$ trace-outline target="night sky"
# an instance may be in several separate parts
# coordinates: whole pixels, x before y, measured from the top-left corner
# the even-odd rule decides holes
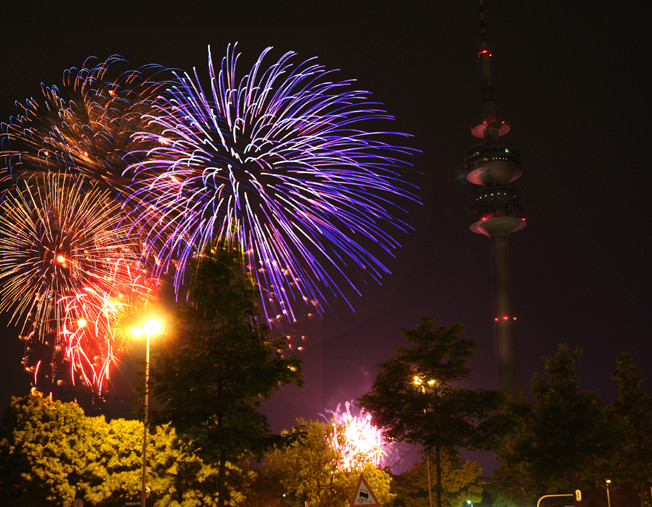
[[[286,389],[267,409],[275,430],[290,426],[295,417],[318,418],[318,414],[369,390],[377,363],[390,357],[395,347],[404,343],[399,329],[414,327],[422,316],[432,313],[440,326],[461,323],[480,347],[473,360],[473,386],[496,388],[488,238],[470,233],[467,200],[470,190],[463,178],[464,153],[477,142],[468,129],[480,118],[478,5],[475,0],[376,2],[211,2],[214,7],[200,7],[193,2],[178,2],[172,10],[90,2],[77,9],[25,2],[1,11],[2,39],[0,121],[15,113],[14,102],[39,93],[39,83],[60,84],[63,69],[81,65],[88,56],[123,55],[135,68],[152,62],[206,74],[207,45],[218,61],[229,42],[239,41],[239,49],[251,60],[267,46],[275,46],[276,56],[293,49],[304,59],[315,56],[327,67],[340,69],[339,79],[354,78],[397,118],[393,129],[414,134],[409,144],[422,152],[412,159],[417,172],[409,177],[421,187],[422,206],[415,207],[408,218],[415,231],[398,238],[403,244],[383,285],[369,285],[353,302],[355,314],[336,302],[335,312],[308,324],[304,390]],[[511,237],[512,268],[522,362],[526,386],[532,373],[542,368],[542,357],[554,354],[560,341],[584,349],[579,365],[585,389],[600,389],[608,402],[617,395],[610,377],[618,354],[628,350],[642,369],[647,389],[651,389],[649,224],[651,80],[649,30],[652,8],[648,1],[612,2],[517,2],[486,0],[485,7],[498,114],[511,123],[512,131],[503,139],[520,151],[528,226]],[[26,394],[29,382],[20,365],[22,346],[12,329],[2,331],[2,408],[12,394]]]

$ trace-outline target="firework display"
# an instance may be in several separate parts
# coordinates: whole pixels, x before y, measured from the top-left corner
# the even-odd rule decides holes
[[[331,446],[342,457],[342,462],[338,464],[340,469],[348,471],[359,470],[369,463],[379,468],[383,459],[387,454],[386,448],[388,444],[381,429],[375,426],[371,421],[371,415],[362,410],[357,414],[351,413],[354,408],[353,403],[347,401],[343,406],[339,403],[335,411],[328,411],[335,425],[334,431],[331,440]]]
[[[13,309],[12,321],[21,323],[23,330],[32,322],[36,322],[39,332],[49,332],[51,323],[61,321],[61,298],[73,294],[83,287],[96,287],[113,282],[113,259],[124,256],[133,245],[127,244],[128,228],[121,224],[121,206],[104,191],[82,188],[76,178],[63,174],[49,174],[42,178],[35,177],[20,182],[4,197],[0,219],[0,310]],[[134,247],[131,261],[138,259]]]
[[[65,71],[62,86],[42,86],[42,96],[18,104],[19,112],[0,128],[0,307],[21,330],[28,352],[42,343],[53,348],[53,363],[68,360],[70,378],[103,391],[117,352],[123,347],[118,322],[153,296],[158,279],[171,277],[177,290],[184,284],[188,264],[211,240],[232,239],[243,249],[246,266],[260,289],[264,313],[269,325],[291,326],[299,315],[313,315],[328,307],[330,297],[346,299],[370,280],[379,281],[388,271],[385,264],[399,244],[395,233],[410,229],[403,220],[405,202],[418,200],[403,177],[413,150],[402,145],[406,135],[381,129],[392,117],[364,91],[355,89],[353,80],[341,80],[314,59],[302,61],[291,51],[273,61],[267,48],[248,71],[241,71],[236,45],[231,45],[217,67],[208,49],[208,86],[203,86],[196,71],[191,75],[152,65],[135,70],[117,71],[126,62],[115,55],[104,61],[88,60],[81,68]],[[34,361],[26,366],[37,378],[42,363]]]
[[[135,148],[132,134],[145,128],[144,115],[151,110],[169,82],[162,77],[166,70],[153,64],[137,70],[119,71],[126,62],[118,56],[112,56],[97,64],[95,58],[89,58],[80,69],[72,68],[65,71],[62,84],[50,86],[41,84],[42,96],[17,103],[20,112],[8,123],[2,125],[0,157],[4,167],[15,180],[37,173],[61,172],[85,175],[95,184],[103,183],[112,190],[122,190],[129,182],[122,178],[122,171],[132,159]]]
[[[275,61],[266,62],[270,48],[262,52],[249,72],[237,74],[238,55],[235,45],[229,47],[217,70],[209,51],[209,89],[202,86],[197,73],[177,76],[180,84],[170,91],[171,97],[149,119],[161,134],[147,130],[137,137],[145,142],[159,144],[124,172],[143,185],[132,196],[145,204],[134,213],[150,244],[160,245],[162,270],[174,261],[177,265],[176,278],[177,287],[183,280],[187,260],[213,237],[234,236],[247,255],[248,266],[264,294],[262,301],[268,315],[285,314],[292,320],[295,305],[307,303],[321,307],[329,294],[346,298],[343,285],[358,290],[358,282],[349,275],[353,270],[378,281],[387,271],[381,257],[399,246],[392,233],[408,228],[398,217],[402,210],[393,203],[413,197],[400,177],[409,149],[388,143],[401,135],[364,129],[392,118],[376,103],[370,101],[368,92],[352,89],[352,81],[333,81],[333,73],[311,60],[297,63],[295,53],[287,53]]]
[[[3,199],[3,215],[0,224],[0,278],[5,280],[0,293],[0,310],[12,310],[11,320],[18,325],[26,345],[25,367],[36,375],[46,371],[35,351],[50,346],[52,372],[46,375],[53,381],[61,359],[70,361],[71,381],[77,373],[82,381],[101,391],[116,349],[120,348],[115,338],[116,298],[120,298],[120,311],[127,311],[127,306],[151,295],[134,277],[139,271],[142,249],[126,225],[123,207],[114,201],[132,183],[121,176],[124,168],[134,160],[133,133],[146,127],[144,116],[170,83],[163,77],[170,72],[153,64],[136,70],[123,70],[126,62],[116,55],[102,61],[90,57],[81,67],[65,70],[62,85],[41,85],[42,95],[18,104],[19,113],[2,126],[0,160],[2,164],[0,177],[11,190]],[[71,317],[77,314],[76,322],[89,322],[83,331],[72,326]]]
[[[70,364],[70,382],[75,385],[76,375],[87,385],[95,387],[101,392],[110,376],[110,366],[116,361],[116,354],[123,349],[127,338],[125,330],[133,316],[155,297],[150,281],[144,277],[137,264],[131,263],[123,258],[115,260],[110,284],[103,284],[99,287],[85,287],[72,295],[59,299],[64,311],[59,333],[59,341]]]
[[[128,227],[122,222],[121,205],[112,198],[109,191],[83,187],[77,178],[64,174],[46,174],[19,181],[4,197],[0,217],[0,310],[11,312],[11,321],[17,325],[28,342],[50,341],[56,353],[62,345],[58,336],[70,298],[88,290],[101,294],[115,291],[117,287],[133,287],[132,277],[126,270],[114,268],[119,261],[137,266],[140,256],[137,246],[128,240]]]

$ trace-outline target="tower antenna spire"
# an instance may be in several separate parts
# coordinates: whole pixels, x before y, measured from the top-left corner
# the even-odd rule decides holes
[[[509,124],[505,121],[499,121],[497,114],[494,90],[491,78],[491,61],[492,53],[489,48],[483,0],[479,0],[480,24],[480,48],[478,54],[481,65],[481,82],[482,104],[482,121],[476,125],[471,129],[473,135],[481,139],[488,139],[497,140],[497,138],[508,133],[510,129]]]
[[[521,190],[513,183],[521,177],[520,155],[515,149],[500,142],[499,138],[509,132],[510,128],[507,122],[498,118],[491,79],[490,59],[492,55],[488,45],[483,0],[479,0],[480,14],[480,49],[478,53],[481,71],[482,121],[471,128],[471,133],[483,141],[467,152],[465,160],[466,178],[473,188],[470,198],[470,214],[474,221],[470,228],[475,233],[490,237],[493,283],[494,328],[495,332],[499,390],[517,397],[523,390],[516,327],[517,318],[514,309],[508,239],[511,234],[526,227]]]

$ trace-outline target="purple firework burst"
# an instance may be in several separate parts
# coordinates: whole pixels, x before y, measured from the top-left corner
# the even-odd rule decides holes
[[[333,81],[333,73],[311,59],[298,62],[291,52],[268,64],[266,59],[271,48],[265,49],[248,72],[239,79],[236,66],[240,55],[232,45],[216,70],[209,49],[209,87],[203,87],[197,74],[177,76],[181,84],[172,89],[169,101],[156,107],[155,113],[148,117],[151,127],[136,136],[137,140],[157,144],[124,172],[140,184],[131,197],[141,204],[135,214],[136,221],[159,252],[161,271],[176,263],[175,284],[180,287],[188,259],[197,254],[207,242],[219,237],[235,237],[245,252],[249,269],[263,292],[263,304],[266,314],[284,314],[293,319],[293,306],[297,303],[323,304],[325,293],[346,298],[343,287],[357,288],[360,282],[351,276],[353,269],[379,281],[387,271],[381,257],[399,246],[393,234],[409,227],[398,216],[404,214],[400,201],[417,200],[402,174],[409,165],[405,160],[414,150],[392,142],[407,135],[366,128],[393,118],[377,103],[370,101],[370,93],[352,88],[353,80]]]

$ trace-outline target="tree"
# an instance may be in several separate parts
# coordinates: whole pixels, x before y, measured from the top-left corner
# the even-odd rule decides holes
[[[385,428],[388,437],[422,446],[427,452],[432,451],[434,456],[436,504],[441,507],[442,503],[443,482],[441,456],[444,451],[455,453],[461,448],[474,449],[485,449],[494,444],[505,429],[505,422],[498,412],[505,395],[497,391],[471,390],[458,387],[457,383],[467,380],[472,376],[467,362],[477,346],[473,341],[459,336],[463,329],[460,325],[435,328],[433,318],[429,316],[422,319],[416,329],[402,331],[410,347],[398,347],[393,358],[380,364],[379,371],[370,392],[360,397],[360,405],[372,414],[375,423]]]
[[[83,436],[88,445],[85,455],[86,460],[85,467],[86,472],[84,480],[78,483],[76,497],[82,499],[86,505],[112,505],[123,503],[125,499],[138,499],[141,486],[142,445],[143,425],[141,421],[118,419],[107,422],[103,416],[96,417],[85,417],[91,430],[88,434]]]
[[[88,505],[102,506],[123,503],[125,498],[136,497],[140,489],[141,448],[143,425],[137,421],[115,420],[107,423],[104,417],[86,417],[83,411],[77,404],[49,400],[37,392],[21,398],[13,398],[3,420],[3,435],[0,441],[0,488],[6,501],[14,505],[53,505],[71,501],[78,497]]]
[[[544,376],[534,374],[532,381],[534,403],[514,402],[510,410],[512,418],[517,422],[513,433],[496,452],[500,464],[492,476],[492,487],[497,490],[502,505],[523,504],[533,505],[539,496],[549,493],[568,493],[577,488],[586,489],[595,483],[595,466],[602,457],[609,455],[613,446],[613,440],[606,423],[606,407],[597,391],[580,391],[580,377],[575,365],[581,354],[579,348],[571,351],[562,343],[554,356],[545,359]]]
[[[154,395],[163,407],[158,413],[158,421],[168,421],[193,444],[193,449],[206,459],[218,463],[218,483],[219,505],[225,505],[228,496],[226,488],[227,461],[235,462],[243,452],[259,454],[275,441],[266,417],[258,411],[260,404],[282,385],[291,383],[301,385],[300,362],[294,357],[286,357],[282,340],[267,338],[268,329],[256,323],[255,289],[251,277],[244,271],[242,254],[231,245],[222,242],[208,247],[197,261],[188,291],[188,303],[178,305],[173,329],[174,334],[156,356],[151,381]]]
[[[334,435],[343,435],[342,427],[337,431],[335,422],[308,421],[297,419],[298,427],[289,432],[293,438],[291,444],[284,446],[278,446],[264,455],[258,481],[256,505],[265,506],[284,505],[283,501],[289,501],[293,505],[302,505],[306,503],[312,507],[332,507],[349,505],[361,472],[382,504],[389,502],[394,497],[390,492],[391,475],[361,459],[357,462],[357,468],[350,470],[342,467],[343,458],[334,447],[332,441]],[[263,493],[272,491],[271,495]]]
[[[218,495],[219,469],[214,463],[204,461],[193,452],[192,446],[178,436],[174,428],[168,424],[156,427],[156,434],[153,439],[154,447],[148,455],[151,469],[151,491],[158,507],[204,507],[217,506],[220,500]],[[236,463],[227,462],[225,468],[229,479],[226,505],[234,506],[246,503],[246,493],[250,488],[255,474],[249,468],[248,462],[244,459]]]
[[[0,441],[0,489],[7,501],[15,505],[54,505],[75,499],[76,485],[82,478],[86,463],[86,456],[90,441],[86,439],[89,433],[83,411],[78,406],[69,403],[53,402],[36,393],[22,398],[13,398],[4,415],[2,437]]]
[[[143,426],[141,422],[118,419],[108,422],[102,417],[86,417],[81,408],[74,403],[54,402],[37,393],[21,398],[13,398],[5,415],[0,443],[0,489],[4,505],[60,505],[78,498],[83,500],[85,505],[98,506],[124,505],[126,500],[136,500],[140,494],[142,456],[141,452]],[[187,444],[178,438],[171,426],[159,426],[149,449],[148,484],[151,489],[151,497],[159,506],[217,506],[215,487],[217,481],[217,467],[204,462],[191,452]],[[230,476],[237,478],[238,490],[231,491],[231,505],[242,503],[244,494],[253,475],[250,470],[227,463]]]
[[[608,464],[609,473],[614,485],[628,485],[638,493],[641,507],[645,506],[645,500],[650,498],[650,483],[652,479],[652,398],[649,393],[642,390],[642,378],[640,369],[634,365],[632,357],[629,353],[623,353],[617,360],[617,366],[611,378],[618,383],[618,398],[611,406],[609,410],[609,425],[618,442],[617,450],[613,458]]]
[[[462,461],[459,454],[444,452],[441,457],[442,475],[442,504],[448,507],[461,507],[467,505],[467,500],[477,503],[481,501],[483,488],[479,478],[482,471],[479,463],[466,460]],[[395,481],[396,485],[395,490],[397,497],[391,505],[395,507],[427,507],[429,503],[429,492],[427,488],[428,467],[434,456],[424,454],[421,460],[416,462],[411,469],[396,477]]]

